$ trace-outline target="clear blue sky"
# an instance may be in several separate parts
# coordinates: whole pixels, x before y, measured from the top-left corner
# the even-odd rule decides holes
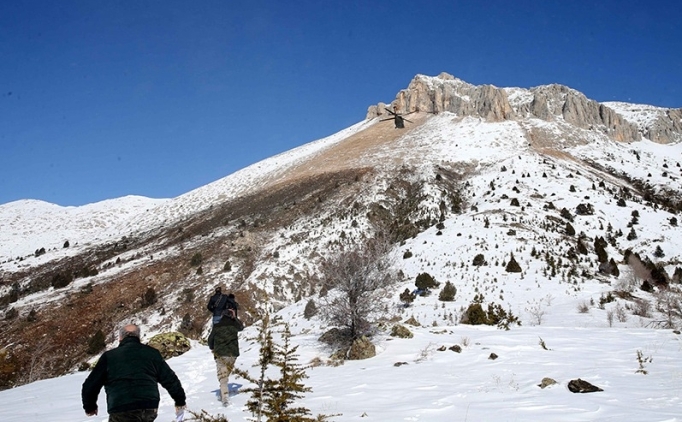
[[[444,71],[473,84],[528,87],[552,83],[565,84],[598,101],[623,101],[682,108],[682,4],[678,1],[525,1],[521,0],[455,1],[352,0],[202,1],[13,0],[0,2],[0,204],[20,199],[39,199],[62,205],[79,205],[132,194],[158,198],[174,197],[221,178],[262,159],[334,133],[363,119],[369,105],[391,100],[418,73],[434,75]]]

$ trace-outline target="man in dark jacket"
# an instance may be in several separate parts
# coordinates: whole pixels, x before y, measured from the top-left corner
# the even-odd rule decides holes
[[[83,408],[88,416],[93,416],[98,414],[97,398],[102,387],[105,387],[109,417],[109,422],[124,422],[133,421],[150,422],[155,420],[160,399],[158,382],[166,389],[175,402],[176,414],[182,413],[186,404],[186,396],[178,377],[162,357],[159,351],[140,342],[140,330],[138,326],[130,324],[122,328],[119,334],[120,343],[118,347],[103,354],[83,384],[82,389]]]
[[[208,341],[209,348],[213,351],[214,357],[216,364],[218,381],[220,386],[221,398],[223,405],[227,406],[229,402],[229,389],[228,382],[229,376],[233,370],[236,359],[239,355],[238,332],[244,329],[243,323],[236,316],[236,310],[229,308],[224,311],[223,316],[219,322],[214,325],[209,336]]]
[[[234,309],[236,315],[238,309],[238,305],[235,299],[235,295],[231,293],[227,295],[222,294],[221,287],[217,287],[214,294],[210,298],[207,306],[208,310],[212,312],[213,316],[212,322],[214,326],[221,319],[223,312],[227,309]]]

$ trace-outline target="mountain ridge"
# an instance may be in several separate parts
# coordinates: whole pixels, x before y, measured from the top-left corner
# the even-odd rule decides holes
[[[577,126],[570,122],[584,110],[600,113],[607,108],[567,90],[554,104],[546,103],[550,117],[544,120],[532,113],[528,93],[519,89],[476,88],[461,81],[450,88],[468,90],[470,98],[440,96],[438,104],[452,106],[470,114],[420,108],[437,97],[420,76],[412,86],[398,94],[395,104],[400,112],[419,108],[402,130],[381,119],[382,102],[374,108],[376,115],[336,134],[256,163],[213,183],[156,205],[112,226],[112,236],[100,240],[86,234],[79,244],[64,249],[59,242],[39,256],[6,257],[0,264],[0,307],[6,315],[0,326],[6,334],[6,344],[19,345],[19,362],[39,346],[34,340],[51,332],[60,354],[52,363],[51,373],[65,373],[87,359],[85,340],[71,345],[67,325],[85,327],[85,332],[112,332],[120,321],[140,320],[150,333],[177,328],[198,339],[207,329],[203,297],[219,284],[235,292],[249,323],[265,310],[273,311],[320,294],[320,261],[384,229],[397,240],[393,249],[402,277],[384,301],[394,307],[399,292],[412,285],[415,275],[427,271],[442,281],[455,281],[459,291],[456,306],[465,307],[480,292],[522,314],[528,294],[543,298],[549,291],[559,296],[564,310],[611,283],[633,286],[648,275],[638,274],[635,283],[602,270],[601,246],[623,274],[635,274],[627,258],[629,250],[667,274],[651,283],[677,284],[682,238],[675,216],[682,208],[679,184],[681,143],[655,143],[640,134],[640,141],[623,142],[620,135],[639,128],[604,115],[590,128],[593,115]],[[515,276],[503,270],[512,253],[523,271]],[[470,264],[481,253],[489,264],[483,267]],[[527,284],[538,287],[530,293],[513,293]],[[432,78],[431,83],[447,86],[451,79]],[[31,317],[48,307],[51,318]],[[656,246],[664,245],[665,257],[654,256]],[[36,243],[29,251],[47,246]]]

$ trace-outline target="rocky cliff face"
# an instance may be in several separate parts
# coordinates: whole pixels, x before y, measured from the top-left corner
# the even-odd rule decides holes
[[[670,109],[666,111],[664,115],[660,115],[650,126],[646,127],[644,136],[653,141],[659,143],[682,142],[682,108],[677,109]]]
[[[476,86],[465,82],[446,73],[442,73],[436,77],[417,75],[405,90],[401,90],[390,105],[382,103],[368,107],[367,120],[386,114],[385,107],[396,108],[400,113],[419,112],[435,113],[450,112],[463,117],[467,116],[478,117],[486,121],[495,122],[510,120],[522,121],[532,119],[539,119],[547,121],[563,121],[577,128],[604,133],[611,139],[621,142],[639,141],[644,137],[659,143],[669,143],[682,141],[682,109],[671,109],[659,114],[658,118],[645,125],[625,117],[608,105],[589,99],[583,94],[565,86],[556,84],[541,86],[529,89],[511,88],[500,88],[490,85]]]

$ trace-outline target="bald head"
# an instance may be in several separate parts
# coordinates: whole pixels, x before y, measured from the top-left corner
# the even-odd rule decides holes
[[[119,341],[120,341],[127,337],[135,337],[140,338],[140,327],[134,324],[128,324],[120,329],[119,334]]]

